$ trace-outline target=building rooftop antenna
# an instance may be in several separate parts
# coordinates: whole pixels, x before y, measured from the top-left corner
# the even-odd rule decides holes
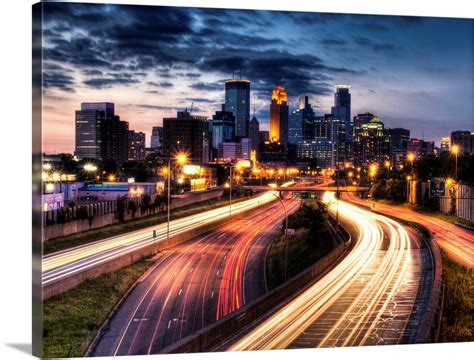
[[[192,102],[190,110],[189,114],[190,113],[191,114],[193,110],[193,106],[194,102]]]
[[[253,104],[253,116],[255,119],[255,96],[254,94],[254,98],[253,101],[254,99]]]

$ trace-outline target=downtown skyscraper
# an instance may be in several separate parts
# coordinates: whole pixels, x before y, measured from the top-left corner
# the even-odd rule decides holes
[[[250,116],[250,81],[246,80],[227,80],[225,83],[225,111],[231,112],[235,118],[235,136],[239,138],[244,138],[248,137]]]
[[[288,140],[288,116],[289,118],[288,99],[287,94],[285,88],[281,86],[275,86],[272,92],[272,98],[270,108],[270,142],[275,143],[280,143],[286,147]]]
[[[115,115],[115,107],[113,103],[103,102],[95,102],[91,103],[81,103],[81,110],[75,111],[75,134],[76,138],[75,145],[75,155],[81,158],[89,158],[101,160],[114,160],[118,163],[122,163],[128,161],[128,153],[129,143],[128,138],[129,124],[125,121],[121,121],[119,116]]]
[[[339,118],[345,122],[345,126],[346,140],[352,141],[353,137],[353,125],[351,117],[351,102],[350,85],[336,85],[336,92],[334,95],[334,105],[331,109],[331,114],[334,116]]]

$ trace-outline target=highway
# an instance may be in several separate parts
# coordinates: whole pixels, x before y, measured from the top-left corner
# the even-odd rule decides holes
[[[330,210],[335,211],[338,207],[340,223],[350,232],[355,243],[346,257],[322,278],[262,322],[224,346],[224,350],[246,350],[346,346],[409,343],[414,341],[420,319],[426,308],[433,274],[433,267],[429,251],[416,232],[388,218],[365,210],[341,200],[336,202],[332,193],[325,193],[324,198],[330,205]]]
[[[57,282],[88,269],[109,261],[113,259],[135,251],[154,242],[165,240],[167,236],[167,224],[163,223],[158,225],[131,232],[69,249],[44,256],[42,262],[42,278],[44,286]],[[171,236],[229,217],[229,206],[223,206],[212,210],[200,213],[176,220],[170,221],[170,236]],[[267,192],[250,199],[232,205],[231,212],[235,215],[248,210],[256,208],[262,205],[276,200],[275,196],[276,192]],[[156,230],[157,235],[155,239],[152,236],[153,230]]]
[[[151,354],[160,352],[163,348],[215,321],[262,295],[267,291],[265,281],[265,260],[266,252],[284,218],[284,211],[281,202],[275,202],[257,209],[247,217],[235,220],[217,228],[209,233],[198,237],[164,252],[157,262],[130,293],[110,320],[110,324],[99,340],[91,355],[96,356],[105,356]],[[286,199],[284,203],[290,213],[299,208],[300,200]]]
[[[460,264],[470,269],[474,269],[474,232],[456,225],[431,216],[427,215],[405,208],[398,206],[394,206],[386,204],[376,203],[374,207],[372,202],[362,199],[353,194],[348,193],[343,195],[344,198],[355,204],[372,207],[375,211],[406,220],[416,222],[424,226],[433,234],[433,238],[442,249],[454,260]]]

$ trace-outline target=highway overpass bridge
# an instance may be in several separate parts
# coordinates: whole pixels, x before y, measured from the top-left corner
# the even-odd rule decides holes
[[[251,189],[257,191],[269,191],[292,192],[323,192],[327,191],[338,192],[367,192],[369,189],[369,187],[353,186],[338,186],[340,187],[332,186],[310,185],[303,186],[284,187],[278,186],[244,186],[244,188]]]

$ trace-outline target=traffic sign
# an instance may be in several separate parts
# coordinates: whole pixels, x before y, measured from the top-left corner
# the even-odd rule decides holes
[[[430,197],[444,197],[446,189],[445,180],[444,178],[432,178],[430,182]]]

